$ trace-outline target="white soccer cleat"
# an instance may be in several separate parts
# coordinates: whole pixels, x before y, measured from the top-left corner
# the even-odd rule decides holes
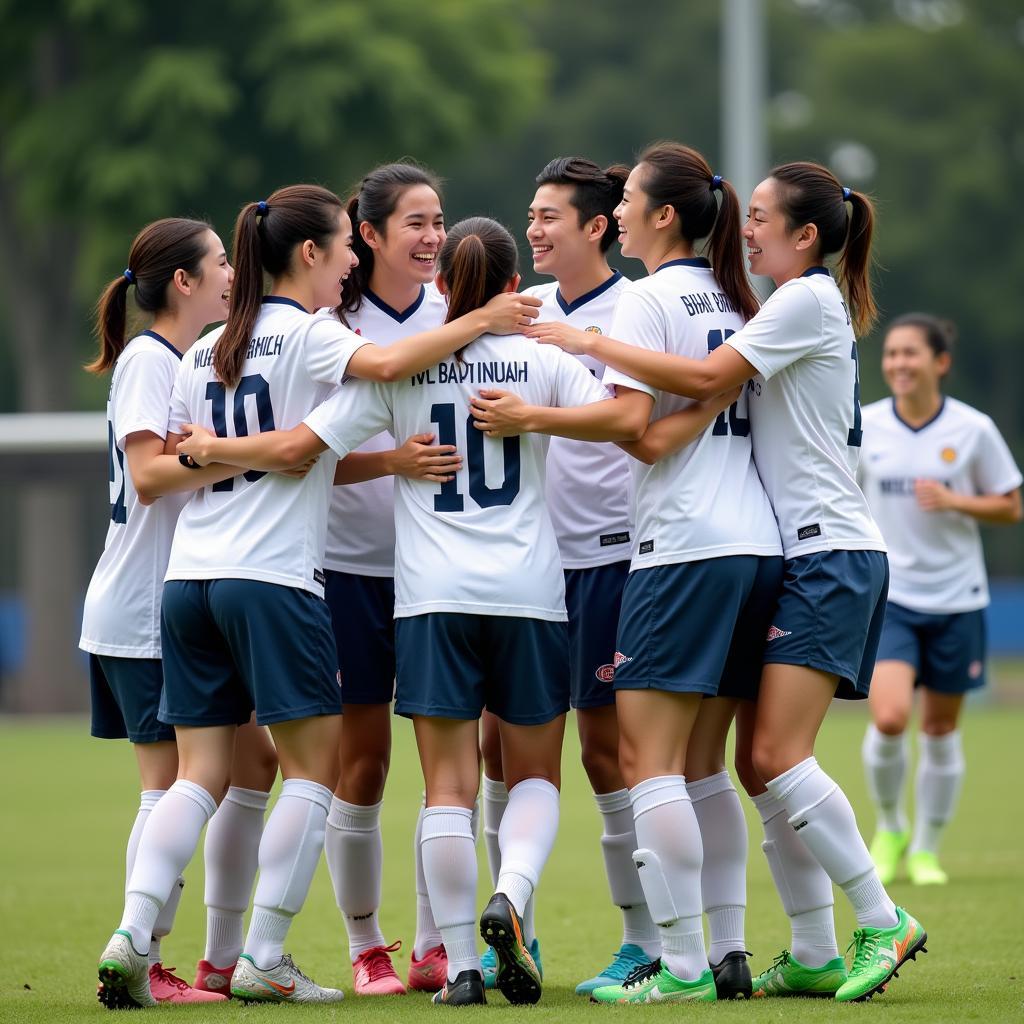
[[[98,975],[101,986],[99,996],[101,1001],[110,1008],[148,1007],[157,1005],[150,988],[148,956],[137,952],[134,947],[129,932],[119,929],[114,933],[102,954],[98,966]]]
[[[259,969],[249,955],[243,953],[239,958],[232,977],[231,992],[233,997],[246,1001],[295,1003],[335,1003],[343,1000],[344,994],[341,990],[318,986],[298,968],[290,955],[285,954],[274,968]]]

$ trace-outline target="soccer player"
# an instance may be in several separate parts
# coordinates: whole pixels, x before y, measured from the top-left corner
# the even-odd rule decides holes
[[[738,875],[730,853],[723,874],[702,872],[703,833],[714,849],[745,851],[745,827],[738,798],[724,771],[724,739],[739,697],[755,697],[770,609],[781,580],[781,549],[775,519],[753,463],[746,395],[737,395],[733,383],[710,417],[663,449],[653,438],[632,448],[644,462],[636,476],[636,533],[619,623],[614,684],[620,737],[620,765],[630,793],[638,847],[634,855],[648,908],[661,933],[662,958],[632,973],[622,983],[596,988],[591,997],[600,1002],[716,1000],[720,975],[724,996],[750,990],[742,933],[745,881],[742,856]],[[739,232],[739,204],[735,192],[694,150],[673,142],[648,146],[628,178],[616,216],[624,255],[642,260],[650,276],[623,290],[610,333],[631,343],[639,365],[666,366],[713,351],[757,310],[757,301],[744,275]],[[607,370],[604,381],[654,399],[655,434],[694,414],[693,404],[668,392],[649,376]],[[720,748],[712,779],[691,795],[686,776],[690,738],[711,729]],[[558,323],[542,323],[527,333],[591,354],[590,340],[605,338]],[[703,945],[702,908],[708,910],[715,970]],[[711,261],[695,253],[696,239],[708,238]],[[537,420],[529,409],[520,415],[527,426]],[[694,809],[707,798],[711,808]]]
[[[341,677],[343,708],[339,778],[327,824],[325,851],[337,902],[345,918],[357,995],[405,993],[391,958],[377,919],[381,898],[383,855],[380,816],[391,747],[391,703],[394,693],[394,476],[406,475],[443,483],[460,462],[451,446],[432,445],[433,433],[418,433],[399,447],[385,430],[341,462],[338,477],[349,485],[334,487],[327,527],[325,599],[330,607]],[[439,181],[430,173],[410,162],[381,165],[365,176],[346,206],[353,225],[353,248],[360,260],[346,280],[338,313],[352,329],[382,345],[444,324],[448,305],[433,283],[438,249],[445,238]],[[446,969],[444,951],[431,911],[416,844],[417,925],[408,982],[412,989],[436,991],[444,984]]]
[[[485,705],[499,717],[504,773],[509,795],[499,834],[501,869],[495,893],[480,919],[479,930],[498,955],[497,987],[512,1003],[535,1003],[541,996],[541,979],[522,935],[522,916],[554,841],[559,815],[560,751],[567,705],[568,648],[563,578],[554,534],[544,504],[546,440],[529,436],[487,440],[466,411],[480,384],[503,384],[535,403],[587,405],[590,430],[606,436],[636,437],[646,425],[651,400],[640,394],[630,401],[612,399],[582,364],[559,353],[555,359],[526,338],[484,336],[450,359],[393,384],[377,387],[346,385],[295,430],[229,443],[204,437],[198,461],[230,456],[267,469],[330,448],[343,455],[380,428],[404,437],[435,423],[439,440],[465,453],[464,465],[444,484],[399,477],[396,487],[396,570],[397,712],[413,719],[426,785],[426,806],[421,831],[424,869],[432,907],[447,951],[447,980],[434,1002],[449,1006],[486,1001],[475,937],[476,856],[471,817],[479,783],[477,722]],[[486,218],[472,218],[453,227],[438,255],[439,284],[449,296],[449,318],[459,317],[518,284],[516,245],[504,227]]]
[[[118,990],[129,1005],[152,1006],[146,961],[153,925],[226,788],[236,729],[255,710],[258,723],[271,725],[285,782],[259,845],[259,878],[249,932],[232,979],[232,994],[259,1001],[336,1002],[343,993],[315,985],[282,951],[288,928],[303,902],[322,849],[332,787],[336,782],[341,701],[329,612],[322,598],[328,491],[334,477],[334,459],[320,459],[300,480],[252,472],[206,487],[194,495],[179,517],[169,560],[161,610],[165,684],[159,719],[175,726],[181,762],[179,776],[146,819],[127,891],[124,916],[98,964],[101,982]],[[347,375],[393,380],[421,370],[487,329],[519,329],[537,300],[508,295],[438,330],[381,349],[331,318],[309,311],[338,303],[343,280],[355,263],[349,217],[335,194],[315,186],[290,186],[242,209],[235,227],[235,275],[227,324],[195,345],[178,370],[172,398],[168,450],[183,438],[174,427],[196,421],[226,436],[295,425]],[[271,295],[263,296],[264,273],[273,281]]]
[[[885,545],[855,478],[862,433],[855,331],[867,330],[875,314],[868,269],[875,213],[868,197],[843,186],[825,167],[804,162],[781,165],[754,189],[744,230],[751,272],[771,277],[778,288],[755,317],[703,359],[654,357],[631,346],[595,336],[588,350],[607,364],[679,394],[700,398],[750,380],[752,433],[758,470],[778,520],[786,560],[784,584],[772,618],[753,733],[737,756],[751,761],[742,774],[765,825],[765,852],[792,928],[794,945],[754,981],[754,995],[834,995],[838,1001],[862,1000],[883,989],[904,962],[923,950],[926,936],[921,924],[891,901],[880,881],[846,797],[813,757],[815,738],[833,698],[866,698],[883,618],[888,575]],[[859,922],[850,972],[836,949],[833,915],[833,881],[848,895]],[[822,262],[835,254],[842,291]]]
[[[965,694],[984,685],[986,654],[984,608],[988,603],[988,589],[978,523],[1015,523],[1021,521],[1021,474],[991,418],[943,393],[943,382],[951,367],[955,327],[949,322],[927,314],[910,313],[890,323],[883,346],[882,371],[893,397],[864,407],[864,447],[860,470],[862,486],[888,546],[892,574],[881,640],[869,697],[871,719],[863,744],[863,758],[878,824],[870,852],[884,884],[893,880],[909,843],[906,868],[913,884],[945,884],[949,879],[937,860],[940,838],[953,815],[965,769],[958,722]],[[916,687],[920,687],[921,717],[913,837],[903,807],[903,786],[908,760],[906,733]]]
[[[128,738],[134,746],[143,793],[126,851],[126,876],[131,876],[142,828],[152,808],[175,780],[179,765],[173,729],[157,720],[163,677],[159,623],[161,593],[175,522],[187,495],[175,493],[152,504],[151,489],[184,491],[232,476],[239,471],[222,465],[195,475],[163,454],[172,386],[179,364],[204,327],[225,317],[233,273],[220,239],[205,222],[170,218],[147,225],[133,241],[126,270],[106,287],[97,307],[100,354],[86,369],[98,374],[113,370],[107,406],[110,501],[110,521],[104,548],[86,594],[80,647],[89,653],[92,699],[92,735],[105,738]],[[265,731],[252,724],[241,730],[227,799],[211,824],[206,843],[207,957],[226,966],[228,980],[241,946],[242,915],[249,904],[268,793],[276,773],[276,757]],[[215,981],[224,979],[201,966],[195,989],[166,969],[161,962],[161,939],[170,932],[184,882],[179,877],[153,928],[148,957],[150,990],[157,1002],[188,1003],[222,1000]],[[152,327],[126,340],[127,296],[133,290],[137,308],[152,316]],[[101,984],[99,996],[109,1007],[119,1005],[118,991]]]

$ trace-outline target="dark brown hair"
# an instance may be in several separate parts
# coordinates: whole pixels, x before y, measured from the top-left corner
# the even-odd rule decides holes
[[[448,311],[445,323],[450,322],[480,307],[504,289],[517,272],[518,262],[518,251],[513,237],[503,225],[489,218],[471,217],[457,223],[448,233],[438,257],[438,271],[448,289]]]
[[[215,373],[226,386],[234,386],[238,382],[251,334],[260,310],[264,289],[264,273],[275,279],[289,269],[295,248],[310,239],[320,249],[326,249],[339,228],[339,217],[344,208],[340,198],[331,191],[317,185],[293,185],[276,190],[265,201],[250,203],[243,207],[236,221],[233,245],[235,275],[231,293],[228,319],[223,333],[214,345],[213,364]]]
[[[374,269],[374,251],[363,238],[359,230],[359,223],[368,222],[379,234],[384,235],[386,222],[395,210],[404,192],[412,186],[425,185],[431,188],[443,204],[443,198],[440,180],[429,170],[409,160],[380,165],[365,176],[347,202],[346,207],[353,224],[353,247],[359,262],[344,283],[341,302],[335,311],[342,319],[345,312],[356,312],[360,307]]]
[[[611,165],[603,170],[594,162],[582,157],[575,156],[556,158],[550,161],[535,179],[538,185],[550,184],[573,186],[570,203],[578,211],[578,223],[581,228],[596,216],[603,215],[608,219],[608,224],[601,240],[601,252],[607,252],[618,236],[618,225],[612,213],[622,200],[623,190],[630,169],[624,165]]]
[[[873,204],[867,195],[844,187],[827,167],[811,162],[795,162],[775,167],[768,176],[779,182],[778,200],[790,231],[812,223],[817,227],[821,259],[838,252],[837,269],[840,287],[846,299],[856,334],[869,331],[878,315],[870,280],[871,248],[875,217]]]
[[[694,149],[675,142],[663,141],[650,145],[639,155],[638,164],[643,166],[642,187],[647,196],[649,211],[666,204],[675,210],[681,236],[691,245],[700,239],[708,239],[706,247],[717,281],[735,309],[746,321],[755,315],[760,305],[746,275],[743,258],[739,199],[731,184],[713,172],[704,157]],[[715,191],[721,191],[721,202],[716,202]]]
[[[900,327],[914,327],[922,331],[926,342],[935,356],[952,353],[958,331],[952,321],[928,313],[912,312],[897,317],[889,323],[886,329],[886,333]]]
[[[138,233],[130,248],[126,270],[106,286],[98,301],[95,312],[95,333],[99,341],[99,355],[84,368],[91,373],[100,374],[112,367],[123,350],[126,342],[127,292],[134,285],[136,305],[145,312],[155,314],[168,308],[168,286],[179,268],[194,277],[200,277],[200,265],[208,250],[205,240],[206,232],[213,230],[208,223],[192,219],[166,218],[149,224]]]

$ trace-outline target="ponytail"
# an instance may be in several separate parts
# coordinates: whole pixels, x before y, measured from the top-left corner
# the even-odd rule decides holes
[[[796,162],[776,167],[768,176],[781,184],[778,199],[790,231],[811,223],[817,226],[821,259],[838,252],[837,269],[838,283],[848,305],[855,333],[859,335],[870,330],[878,316],[870,279],[871,245],[875,221],[874,206],[867,195],[842,186],[836,177],[824,166],[810,162]]]
[[[295,185],[276,190],[267,200],[245,205],[237,217],[233,244],[234,282],[232,286],[228,319],[224,331],[213,348],[213,369],[218,378],[229,388],[238,383],[250,340],[260,309],[264,292],[264,273],[276,279],[290,269],[296,247],[310,239],[319,249],[326,249],[339,229],[343,206],[340,199],[327,189],[313,185]]]
[[[711,262],[718,282],[735,309],[746,320],[751,319],[758,311],[760,304],[745,271],[741,231],[741,208],[735,188],[726,180],[720,179],[717,188],[722,194],[717,217],[708,243]]]
[[[618,235],[618,226],[612,213],[622,200],[624,188],[630,169],[624,165],[616,164],[603,169],[588,159],[574,156],[552,159],[535,178],[537,185],[551,184],[572,186],[574,190],[569,203],[578,211],[578,223],[581,228],[596,216],[604,215],[608,222],[600,243],[603,254],[608,251]]]
[[[201,277],[201,264],[208,251],[205,235],[213,229],[207,222],[180,218],[166,218],[147,225],[133,240],[126,270],[107,285],[97,303],[95,313],[95,333],[99,342],[99,351],[95,359],[84,367],[90,373],[101,374],[113,366],[126,345],[128,288],[134,287],[136,306],[151,315],[168,309],[169,295],[168,288],[178,268],[195,277]]]
[[[446,324],[483,305],[487,300],[486,292],[487,280],[487,252],[483,241],[478,234],[466,234],[456,245],[446,277],[449,292]]]

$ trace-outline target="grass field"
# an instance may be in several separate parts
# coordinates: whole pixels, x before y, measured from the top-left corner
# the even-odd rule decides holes
[[[573,995],[573,984],[606,962],[619,941],[619,914],[609,906],[598,841],[600,823],[580,769],[576,741],[566,742],[561,832],[539,890],[538,921],[546,971],[545,993],[539,1006],[521,1011],[537,1021],[577,1022],[604,1013],[674,1014],[724,1022],[744,1020],[800,1022],[846,1016],[892,1022],[1024,1020],[1024,964],[1021,959],[1024,873],[1024,828],[1012,770],[1019,762],[1024,709],[977,705],[967,715],[965,735],[969,772],[959,815],[947,839],[943,859],[955,882],[945,889],[914,890],[904,881],[892,886],[893,898],[908,905],[929,931],[928,955],[909,965],[886,994],[866,1004],[772,1001],[633,1010],[600,1008]],[[84,719],[0,719],[0,767],[3,771],[5,836],[0,844],[0,1021],[53,1023],[101,1018],[106,1012],[94,1000],[96,958],[119,919],[122,898],[123,846],[137,806],[134,764],[128,744],[91,740]],[[305,908],[290,932],[288,947],[303,968],[321,983],[346,986],[351,997],[335,1008],[219,1006],[164,1008],[154,1012],[187,1016],[189,1020],[267,1020],[271,1017],[417,1021],[439,1013],[423,996],[366,1000],[353,998],[343,928],[322,864]],[[382,919],[385,935],[407,943],[398,957],[399,971],[406,971],[414,921],[412,834],[421,785],[408,722],[396,719],[393,769],[383,813],[386,859]],[[760,830],[752,815],[747,938],[757,971],[788,943],[788,930],[757,844]],[[870,829],[858,752],[864,721],[861,709],[845,709],[830,716],[817,752],[820,760],[846,789],[866,829]],[[189,979],[204,945],[201,857],[186,873],[187,884],[174,933],[164,941],[165,960]],[[841,942],[849,938],[854,922],[840,893],[836,913]],[[488,1008],[463,1011],[463,1015],[517,1013],[496,993]],[[486,897],[486,867],[481,848],[481,908]]]

